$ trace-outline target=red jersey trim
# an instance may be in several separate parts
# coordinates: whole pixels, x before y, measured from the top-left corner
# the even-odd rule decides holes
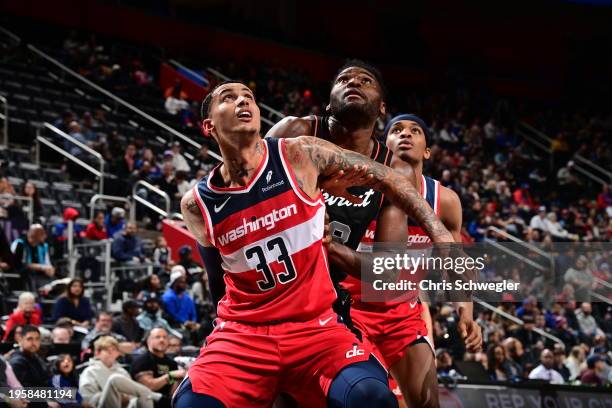
[[[237,194],[248,193],[262,174],[267,165],[269,158],[269,153],[266,140],[261,138],[264,148],[264,159],[260,163],[257,169],[255,174],[244,187],[217,187],[212,185],[211,181],[214,177],[214,173],[218,170],[220,166],[215,167],[211,172],[209,177],[207,180],[207,185],[213,192],[231,194]]]
[[[287,175],[293,190],[295,193],[302,201],[311,206],[314,206],[318,204],[324,205],[322,198],[322,194],[319,190],[319,194],[316,199],[313,199],[303,192],[300,187],[299,187],[293,171],[289,165],[288,161],[286,157],[286,139],[280,139],[280,156],[283,167]]]

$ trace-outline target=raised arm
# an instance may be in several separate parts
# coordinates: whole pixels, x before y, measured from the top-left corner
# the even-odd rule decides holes
[[[369,179],[364,181],[364,185],[370,186],[384,193],[387,199],[417,221],[431,238],[433,242],[453,242],[453,237],[436,216],[428,204],[414,187],[410,179],[396,171],[357,153],[343,149],[325,140],[307,136],[303,136],[293,139],[287,139],[286,143],[288,156],[301,188],[309,195],[314,196],[318,190],[319,177],[330,177],[341,171],[348,172],[366,167],[366,173]]]

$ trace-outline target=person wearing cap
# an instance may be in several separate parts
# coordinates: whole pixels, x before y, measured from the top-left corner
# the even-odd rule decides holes
[[[601,386],[605,385],[609,381],[605,374],[606,368],[604,359],[599,355],[595,354],[586,359],[587,364],[587,368],[580,376],[580,380],[582,384],[589,385]]]
[[[523,322],[523,326],[517,329],[512,332],[512,336],[517,338],[524,346],[528,351],[538,342],[543,340],[541,336],[534,331],[535,327],[535,315],[531,313],[525,313],[522,317]]]
[[[564,384],[565,381],[560,373],[554,369],[554,357],[553,352],[549,349],[544,349],[540,355],[540,364],[532,370],[529,374],[528,378],[531,379],[543,380],[547,381],[552,384]]]
[[[164,327],[171,335],[182,339],[183,335],[178,331],[172,328],[166,319],[163,318],[160,306],[161,304],[161,298],[155,293],[148,293],[143,300],[143,310],[136,318],[137,321],[141,329],[145,331],[149,331],[155,327]]]
[[[63,212],[63,222],[57,223],[52,227],[51,231],[51,235],[54,240],[62,242],[68,240],[68,222],[71,221],[73,222],[73,233],[75,237],[78,237],[83,230],[83,226],[74,223],[80,214],[78,210],[71,207],[66,207]]]
[[[554,343],[553,348],[554,361],[553,368],[562,375],[564,382],[569,383],[571,374],[569,369],[565,364],[566,359],[566,355],[565,351],[566,347],[564,344]]]
[[[139,342],[141,339],[144,332],[136,319],[140,312],[140,305],[138,301],[131,299],[129,299],[123,302],[121,315],[113,319],[112,327],[112,331],[121,335],[131,342]]]
[[[194,302],[187,292],[187,282],[185,269],[181,265],[177,265],[172,268],[168,288],[162,297],[164,309],[171,319],[173,324],[183,325],[190,330],[196,330],[198,327],[196,311]]]
[[[49,252],[49,247],[46,241],[47,235],[44,227],[40,224],[32,224],[28,230],[25,238],[17,238],[11,245],[11,251],[16,262],[16,268],[21,271],[30,280],[30,284],[35,290],[48,283],[52,280],[56,273],[55,268],[51,263]]]
[[[182,266],[186,270],[187,274],[188,283],[192,283],[198,279],[197,275],[204,272],[203,268],[196,262],[194,260],[191,246],[187,245],[182,245],[178,252],[179,256],[179,260],[178,264]]]
[[[111,249],[111,255],[117,261],[129,264],[138,264],[144,260],[144,256],[141,239],[137,235],[137,227],[135,223],[129,222],[126,226],[125,231],[120,235],[115,237]]]
[[[125,228],[125,209],[118,207],[114,207],[111,212],[111,214],[107,216],[104,222],[108,238],[113,238],[115,234],[121,231]]]

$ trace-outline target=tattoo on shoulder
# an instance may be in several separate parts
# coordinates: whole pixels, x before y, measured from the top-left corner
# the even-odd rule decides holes
[[[192,199],[188,201],[186,205],[186,209],[195,215],[200,215],[200,210],[197,204],[195,199]]]

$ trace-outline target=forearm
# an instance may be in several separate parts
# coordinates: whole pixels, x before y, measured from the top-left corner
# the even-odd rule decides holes
[[[329,250],[328,252],[330,264],[346,273],[354,278],[361,279],[361,266],[363,262],[367,263],[371,256],[370,254],[358,252],[344,245],[334,241],[332,241],[329,246]]]
[[[164,387],[164,386],[170,382],[170,376],[168,373],[161,376],[162,377],[155,378],[151,375],[143,376],[138,379],[138,382],[142,384],[148,388],[153,391],[157,391]]]

